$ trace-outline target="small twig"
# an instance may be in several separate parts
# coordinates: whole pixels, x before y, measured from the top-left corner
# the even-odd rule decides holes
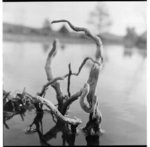
[[[25,86],[22,93],[22,96],[25,92]]]
[[[28,93],[26,91],[25,94],[29,97],[27,98],[33,99],[34,97]]]
[[[70,81],[72,72],[71,69],[71,64],[69,64],[69,69],[68,82],[68,86],[67,89],[69,98],[71,96],[70,91]]]
[[[63,77],[58,77],[53,79],[45,84],[42,89],[40,93],[37,94],[40,96],[42,96],[44,94],[45,90],[48,86],[53,84],[59,80],[64,80],[68,75],[68,73],[66,77],[66,75]]]
[[[74,75],[78,76],[82,68],[88,59],[89,60],[90,60],[94,63],[100,66],[102,65],[98,62],[94,60],[90,57],[86,57],[83,61],[79,68],[78,73],[72,73],[72,75]]]

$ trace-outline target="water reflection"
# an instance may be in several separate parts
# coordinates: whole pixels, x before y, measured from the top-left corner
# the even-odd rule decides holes
[[[48,142],[54,138],[56,138],[57,135],[60,131],[62,134],[62,145],[64,146],[68,144],[70,146],[74,146],[75,144],[76,136],[78,135],[76,131],[74,130],[73,126],[69,126],[68,124],[63,123],[58,120],[57,121],[55,120],[53,115],[50,110],[45,109],[44,111],[41,107],[41,104],[37,102],[34,103],[34,108],[32,105],[32,109],[30,106],[30,104],[28,100],[24,102],[23,103],[22,99],[17,99],[17,95],[18,96],[21,98],[23,98],[23,93],[21,94],[17,94],[15,99],[12,99],[7,101],[6,98],[11,94],[4,91],[3,90],[4,99],[3,99],[5,103],[4,102],[3,113],[3,123],[6,128],[9,129],[9,127],[6,121],[10,120],[16,115],[20,115],[22,119],[23,122],[24,120],[26,110],[27,111],[36,108],[36,115],[32,122],[29,126],[29,130],[28,128],[25,132],[27,134],[31,134],[36,133],[38,134],[41,146],[51,146],[50,142],[49,144]],[[53,118],[53,121],[57,124],[49,130],[49,131],[44,134],[43,131],[43,119],[42,121],[45,112],[47,112],[51,114]],[[85,139],[87,141],[87,145],[99,145],[99,136],[86,136]],[[35,126],[35,129],[33,129],[33,126]],[[29,109],[30,107],[31,109]]]
[[[147,56],[147,50],[146,49],[132,48],[124,48],[124,52],[123,53],[124,57],[132,57],[133,54],[138,53],[141,57],[146,58]]]
[[[43,43],[42,46],[44,53],[47,53],[50,47],[50,44],[48,43]]]
[[[99,140],[100,136],[99,135],[96,135],[92,136],[87,136],[85,137],[87,144],[87,146],[92,146],[90,145],[95,146],[99,146],[100,144],[100,138]]]
[[[36,132],[38,133],[41,145],[44,145],[51,146],[51,144],[47,143],[54,138],[56,138],[56,137],[59,132],[62,132],[62,145],[65,146],[67,142],[69,144],[67,145],[73,146],[75,143],[76,133],[74,133],[70,132],[69,128],[67,127],[69,126],[60,122],[57,122],[55,126],[50,129],[49,131],[44,134],[43,133],[43,126],[42,122],[44,111],[37,106],[39,105],[36,105],[37,110],[37,114],[34,119],[33,123],[31,124],[29,129],[26,133],[28,134],[32,132],[32,133]],[[33,124],[34,125],[36,126],[36,129],[32,129]]]
[[[37,135],[32,135],[32,138],[25,137],[22,130],[23,130],[33,121],[35,129],[31,130],[35,134],[38,134],[38,139],[41,145],[58,145],[61,140],[61,145],[76,145],[74,144],[89,145],[110,144],[122,144],[146,144],[146,114],[145,116],[146,103],[146,51],[135,49],[130,50],[118,45],[110,45],[108,46],[104,46],[104,51],[108,60],[104,65],[103,69],[99,77],[100,79],[98,83],[97,92],[100,101],[100,105],[103,115],[104,120],[102,123],[103,129],[106,129],[107,135],[104,134],[103,139],[97,138],[99,137],[85,136],[83,133],[77,134],[70,133],[66,127],[62,125],[59,125],[47,115],[45,115],[45,111],[41,113],[37,113],[36,116],[27,114],[22,118],[27,118],[23,123],[11,113],[4,114],[4,144],[7,145],[15,144],[22,145],[23,143],[20,139],[22,137],[27,146],[34,143],[39,145],[37,139]],[[4,61],[4,85],[6,90],[13,91],[27,87],[29,93],[34,94],[41,89],[41,87],[46,81],[46,77],[44,69],[46,57],[50,47],[47,43],[44,50],[41,44],[31,43],[24,44],[8,43],[4,43],[4,55],[3,53]],[[68,65],[71,61],[72,71],[77,72],[79,67],[85,57],[92,57],[94,60],[95,54],[95,46],[90,44],[86,45],[76,44],[65,44],[65,50],[60,49],[53,63],[54,75],[59,76],[66,74],[68,71]],[[77,92],[86,81],[92,64],[89,61],[78,77],[72,77],[71,91],[72,93]],[[88,116],[83,113],[78,104],[78,102],[71,104],[71,110],[74,115],[78,115],[78,117],[83,119],[86,124]],[[55,93],[50,87],[49,89],[47,99],[51,99],[55,104],[56,102]],[[60,82],[64,91],[66,90],[66,82],[65,80]],[[130,132],[130,137],[123,138],[127,136],[127,132]],[[61,138],[59,137],[58,133],[62,134]],[[43,127],[47,132],[43,132]],[[7,130],[9,127],[14,129]],[[132,126],[134,123],[134,132]],[[54,138],[56,142],[52,143]],[[19,132],[21,136],[17,136]],[[17,143],[14,141],[18,139]]]
[[[61,49],[64,50],[66,49],[66,44],[61,44]]]
[[[43,109],[40,108],[39,103],[36,103],[34,104],[37,111],[37,114],[34,119],[32,123],[32,124],[29,125],[30,129],[29,127],[29,130],[26,131],[27,134],[37,132],[37,133],[39,136],[40,142],[42,147],[44,145],[48,146],[52,146],[48,143],[47,142],[43,134],[43,125],[42,121],[44,113]],[[34,129],[32,129],[33,124],[34,125],[37,127]]]
[[[132,48],[125,48],[124,51],[123,55],[126,57],[131,57],[133,54]]]
[[[145,49],[138,49],[139,54],[145,59],[146,57],[147,59],[147,50]]]
[[[43,49],[44,53],[47,53],[49,51],[51,44],[52,43],[46,43],[48,42],[41,44]],[[66,44],[60,44],[60,47],[62,51],[66,49]]]
[[[74,146],[75,144],[76,136],[79,135],[75,132],[71,132],[68,125],[58,121],[55,126],[50,129],[49,131],[44,134],[43,133],[43,126],[42,121],[44,113],[44,111],[38,107],[38,105],[36,106],[37,110],[37,114],[34,119],[32,124],[28,126],[30,126],[30,128],[25,132],[28,134],[34,133],[36,132],[38,133],[41,145],[51,146],[51,144],[47,142],[49,142],[51,140],[56,138],[58,133],[62,132],[62,145],[65,146],[68,144],[70,146]],[[92,136],[85,136],[85,139],[87,143],[87,146],[94,145],[100,145],[100,141],[99,137],[101,136],[97,135],[94,135]],[[37,127],[34,129],[32,129],[33,124],[34,125]]]
[[[6,122],[7,121],[11,119],[14,115],[14,113],[10,112],[5,113],[7,112],[3,112],[3,123],[6,128],[9,129],[9,127]]]

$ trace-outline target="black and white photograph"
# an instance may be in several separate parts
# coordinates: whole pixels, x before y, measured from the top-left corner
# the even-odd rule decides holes
[[[134,145],[142,145],[147,146],[147,53],[147,1],[84,1],[80,2],[76,1],[68,2],[43,1],[5,2],[2,2],[2,53],[3,61],[2,94],[3,120],[2,124],[3,130],[3,146],[73,146]]]

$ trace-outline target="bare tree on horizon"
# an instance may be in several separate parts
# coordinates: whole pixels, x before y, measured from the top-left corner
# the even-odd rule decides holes
[[[97,3],[97,4],[95,8],[91,13],[90,11],[88,23],[93,25],[95,27],[96,25],[96,30],[98,33],[99,34],[105,32],[112,24],[112,23],[108,9],[105,4],[106,3],[101,2]]]

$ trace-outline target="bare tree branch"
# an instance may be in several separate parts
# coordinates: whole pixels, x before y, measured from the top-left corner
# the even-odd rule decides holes
[[[97,61],[94,60],[90,57],[86,57],[81,64],[79,68],[78,73],[72,73],[72,75],[74,75],[78,76],[82,68],[88,59],[89,60],[90,60],[94,63],[100,66],[102,65]]]
[[[52,49],[49,54],[47,58],[46,65],[45,64],[45,69],[47,76],[48,81],[49,81],[55,80],[53,81],[54,84],[52,86],[55,90],[57,94],[57,100],[60,101],[60,97],[64,96],[63,95],[61,88],[59,83],[57,82],[54,83],[54,82],[56,79],[54,80],[53,74],[52,75],[52,70],[51,66],[53,57],[56,55],[57,51],[57,41],[56,38],[53,42],[53,46]],[[43,88],[42,93],[41,91],[40,95],[43,95],[45,89]],[[48,86],[44,86],[45,88]]]
[[[103,61],[103,55],[101,47],[102,47],[102,42],[100,38],[94,34],[89,31],[88,29],[81,27],[77,27],[75,26],[67,20],[54,20],[56,21],[52,21],[51,24],[56,23],[63,22],[67,22],[72,29],[77,32],[78,32],[82,31],[96,43],[97,47],[96,59],[99,60],[101,58]]]
[[[45,65],[45,69],[47,76],[48,81],[52,80],[53,78],[53,76],[51,66],[52,60],[54,56],[57,52],[57,42],[56,38],[53,42],[53,46],[49,54],[48,55],[47,60]]]

